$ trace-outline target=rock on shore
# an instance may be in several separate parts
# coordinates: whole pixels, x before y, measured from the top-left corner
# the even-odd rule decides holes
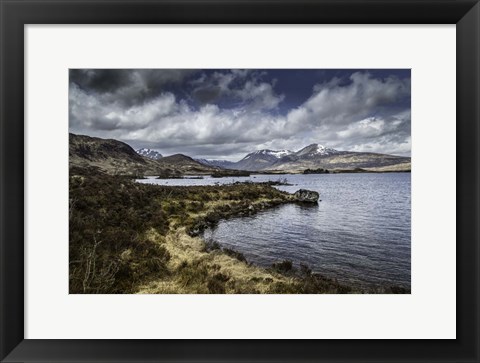
[[[301,189],[294,193],[295,200],[299,202],[317,203],[319,199],[319,193],[317,192],[304,189]]]

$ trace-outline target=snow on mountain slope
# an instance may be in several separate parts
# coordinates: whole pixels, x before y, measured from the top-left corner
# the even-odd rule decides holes
[[[152,149],[146,148],[143,148],[136,150],[137,153],[145,157],[155,160],[161,159],[163,156],[157,151]]]
[[[285,156],[293,154],[295,152],[288,150],[280,150],[276,151],[276,150],[263,149],[263,150],[256,151],[249,154],[242,160],[245,160],[254,157],[254,156],[267,157],[271,156],[276,158],[279,159]]]
[[[328,148],[322,145],[316,144],[312,144],[304,148],[295,153],[295,155],[300,156],[322,156],[338,154],[340,152],[336,150],[331,148]]]

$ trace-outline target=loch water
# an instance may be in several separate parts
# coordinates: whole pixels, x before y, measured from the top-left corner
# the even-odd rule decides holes
[[[410,287],[411,273],[411,173],[348,173],[340,174],[252,175],[248,177],[239,177],[191,179],[161,179],[149,178],[137,181],[166,185],[205,185],[226,184],[238,181],[249,181],[256,182],[284,180],[291,185],[281,185],[276,188],[292,193],[299,189],[316,190],[320,195],[320,202],[314,206],[289,204],[263,211],[255,215],[221,221],[215,228],[205,231],[204,238],[217,240],[222,246],[234,249],[244,254],[248,261],[267,267],[273,263],[288,259],[297,266],[301,263],[307,264],[313,271],[347,284],[367,287],[398,286]]]

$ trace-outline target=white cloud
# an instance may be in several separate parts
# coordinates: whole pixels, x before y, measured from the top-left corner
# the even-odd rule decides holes
[[[74,128],[78,127],[105,130],[127,130],[142,129],[165,116],[171,114],[176,111],[179,106],[176,102],[175,97],[172,93],[165,93],[140,105],[136,105],[129,107],[117,102],[105,102],[104,98],[88,94],[80,90],[78,86],[74,85],[70,87],[69,101],[70,105],[70,123]]]
[[[347,139],[354,137],[374,137],[382,135],[385,129],[386,125],[384,120],[371,117],[348,125],[346,129],[337,132],[337,135],[341,138]]]
[[[335,79],[327,83],[319,84],[314,87],[314,94],[301,106],[297,109],[291,111],[288,116],[289,122],[295,124],[297,123],[315,125],[329,124],[334,126],[351,123],[366,117],[375,109],[394,102],[401,98],[410,94],[410,81],[391,77],[384,80],[374,79],[367,73],[362,73],[356,72],[350,76],[351,84],[342,86],[339,80]]]

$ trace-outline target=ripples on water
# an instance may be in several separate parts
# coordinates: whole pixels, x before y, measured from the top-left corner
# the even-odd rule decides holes
[[[285,259],[291,259],[295,264],[306,263],[315,271],[343,282],[368,286],[399,285],[410,287],[411,221],[411,192],[410,173],[401,173],[365,174],[281,175],[257,175],[241,178],[172,179],[168,180],[147,179],[140,182],[174,185],[213,185],[217,183],[223,184],[238,181],[261,181],[285,179],[294,186],[279,186],[278,189],[293,192],[301,188],[319,191],[321,200],[317,206],[285,205],[261,212],[253,216],[232,219],[220,222],[216,228],[205,231],[205,238],[213,238],[224,246],[232,248],[244,254],[247,260],[263,266],[269,266],[274,262]]]

